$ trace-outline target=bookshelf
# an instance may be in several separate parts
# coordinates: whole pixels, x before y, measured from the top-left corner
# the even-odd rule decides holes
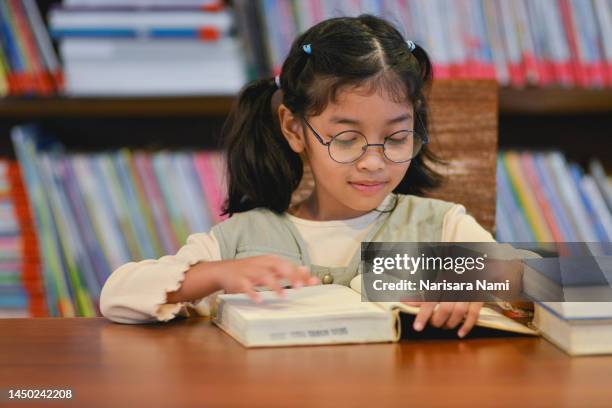
[[[552,87],[542,88],[535,87],[525,88],[500,87],[499,100],[500,115],[555,115],[578,114],[590,114],[599,113],[612,115],[612,89],[605,88],[601,89],[569,88]]]
[[[5,119],[16,118],[20,119],[39,118],[101,117],[153,117],[161,115],[167,117],[204,116],[226,116],[230,110],[235,98],[230,96],[161,97],[125,97],[121,98],[71,97],[60,97],[47,98],[17,99],[9,98],[0,100],[0,118]]]
[[[129,117],[133,116],[148,117],[162,115],[170,117],[177,117],[194,115],[209,116],[226,116],[236,98],[229,96],[131,97],[67,97],[57,96],[48,98],[10,98],[0,99],[0,118],[54,118],[88,116],[93,117]],[[501,115],[555,115],[578,114],[612,114],[612,89],[548,88],[525,88],[499,87],[499,111]]]

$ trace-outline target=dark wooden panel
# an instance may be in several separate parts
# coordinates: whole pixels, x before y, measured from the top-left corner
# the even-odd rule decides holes
[[[494,233],[496,194],[496,163],[498,118],[497,103],[498,87],[494,81],[459,80],[444,80],[434,82],[430,97],[430,135],[432,151],[448,163],[443,166],[431,166],[446,177],[443,185],[437,190],[427,195],[463,204],[482,226]]]

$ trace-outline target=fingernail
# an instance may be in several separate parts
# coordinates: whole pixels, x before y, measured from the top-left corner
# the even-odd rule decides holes
[[[420,322],[415,322],[413,326],[414,330],[419,331],[421,331],[423,328],[423,324]]]
[[[462,338],[466,335],[465,334],[463,331],[459,331],[458,334],[459,337]]]

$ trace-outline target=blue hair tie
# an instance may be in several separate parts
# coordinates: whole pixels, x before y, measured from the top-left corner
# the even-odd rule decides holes
[[[303,51],[307,54],[310,55],[311,53],[311,45],[310,43],[308,44],[304,44],[302,47]]]
[[[415,43],[413,41],[409,40],[406,41],[406,42],[410,51],[410,52],[414,51],[414,50],[416,47]]]

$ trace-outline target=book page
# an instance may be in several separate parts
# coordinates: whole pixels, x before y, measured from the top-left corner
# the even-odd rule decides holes
[[[506,331],[527,334],[538,335],[538,332],[507,317],[486,305],[481,308],[479,317],[476,323],[479,326]],[[409,305],[399,302],[372,302],[387,310],[399,310],[402,312],[415,315],[419,312],[419,307]],[[361,294],[361,275],[358,275],[350,281],[350,286],[356,293]]]
[[[300,318],[311,317],[317,318],[339,316],[349,318],[353,316],[383,315],[388,313],[375,304],[368,302],[361,302],[360,295],[346,286],[338,285],[317,285],[294,289],[285,289],[286,299],[279,298],[276,292],[272,291],[259,292],[263,301],[259,305],[243,294],[220,295],[225,304],[231,304],[232,308],[246,320],[252,321]]]

